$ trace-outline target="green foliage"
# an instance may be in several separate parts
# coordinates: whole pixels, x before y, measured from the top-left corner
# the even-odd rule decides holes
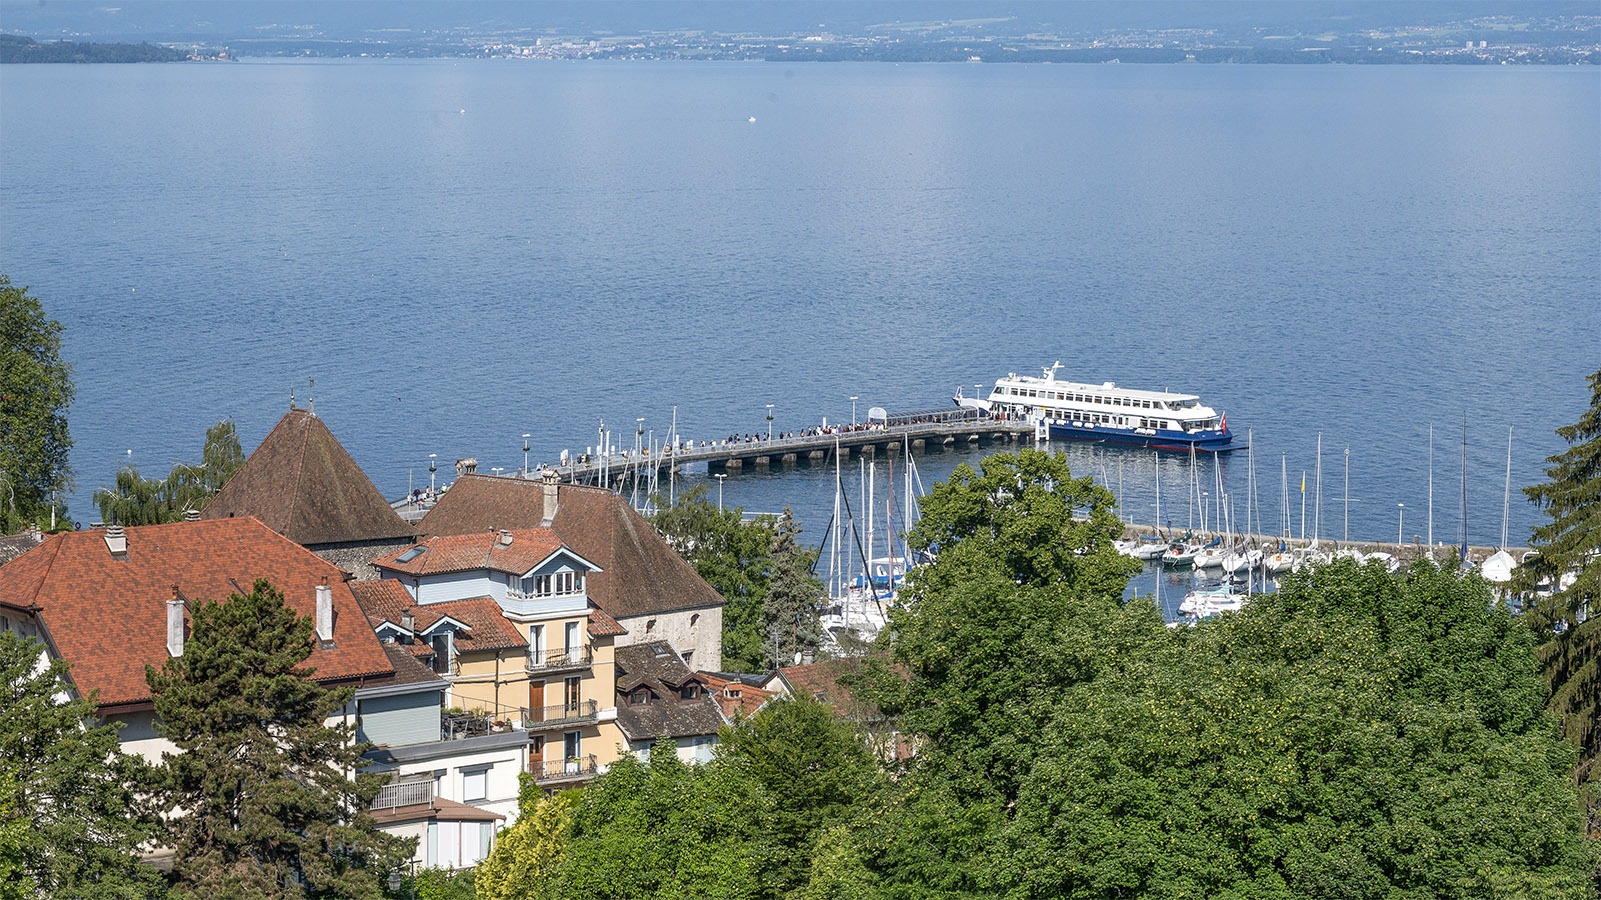
[[[590,898],[753,898],[759,895],[759,876],[747,850],[745,832],[751,825],[751,797],[725,767],[687,766],[679,760],[671,743],[663,741],[651,750],[649,767],[628,755],[583,790],[576,804],[556,874],[547,884],[544,896],[574,900]]]
[[[179,522],[188,511],[201,511],[244,461],[244,456],[233,422],[224,420],[207,429],[201,464],[176,463],[164,481],[144,478],[132,464],[121,467],[116,474],[114,487],[97,489],[93,498],[99,508],[103,521],[127,526]]]
[[[1123,587],[1139,563],[1117,554],[1111,543],[1120,531],[1111,494],[1088,479],[1073,479],[1063,457],[1029,449],[985,458],[981,474],[964,465],[923,500],[921,522],[908,538],[914,549],[938,549],[937,558],[909,574],[911,602],[893,611],[894,653],[911,675],[904,698],[906,728],[930,739],[922,754],[925,764],[946,769],[959,792],[974,797],[994,795],[1008,801],[1042,749],[1038,741],[1041,729],[1072,684],[1093,678],[1119,652],[1131,652],[1160,628],[1160,620],[1148,605],[1125,610],[1120,604]]]
[[[664,537],[727,602],[723,610],[723,668],[734,671],[762,671],[771,657],[771,641],[763,620],[764,601],[768,591],[768,567],[774,539],[774,522],[769,517],[746,523],[739,508],[719,510],[716,504],[708,501],[705,486],[699,486],[677,498],[674,504],[662,507],[651,521]]]
[[[149,779],[143,760],[120,752],[115,726],[96,722],[92,700],[71,697],[66,664],[58,660],[41,667],[42,644],[0,630],[0,888],[20,897],[116,898],[153,896],[161,892],[159,875],[136,859],[136,847],[152,833],[151,823],[140,808],[130,786]]]
[[[379,776],[349,777],[361,767],[362,748],[349,725],[327,726],[324,721],[350,702],[351,689],[325,690],[302,666],[311,653],[312,622],[285,606],[282,595],[265,580],[257,580],[248,595],[233,594],[225,604],[207,600],[192,609],[192,632],[181,657],[167,660],[160,671],[146,667],[161,733],[181,751],[168,757],[156,793],[168,817],[168,840],[175,849],[175,895],[186,897],[250,896],[375,898],[382,896],[380,880],[406,858],[403,843],[376,830],[365,808],[381,787]]]
[[[853,733],[832,710],[808,698],[779,700],[768,703],[751,718],[722,732],[715,765],[726,769],[754,795],[767,798],[745,832],[753,845],[766,848],[757,870],[762,874],[763,896],[784,897],[806,883],[812,855],[820,832],[843,822],[857,804],[877,791],[881,778],[875,762]]]
[[[476,889],[477,873],[473,870],[452,871],[438,868],[428,868],[421,871],[412,878],[403,896],[417,900],[472,900],[479,895]]]
[[[187,59],[187,54],[181,51],[146,43],[99,43],[56,41],[40,42],[21,35],[0,35],[0,64],[21,63],[102,63],[173,62]]]
[[[74,395],[71,367],[61,359],[61,324],[47,318],[38,299],[0,273],[0,534],[14,533],[33,523],[47,528],[56,496],[72,486],[68,454],[72,444],[65,415]],[[65,519],[65,507],[56,507],[58,519]]]
[[[772,653],[770,669],[794,664],[799,654],[815,652],[822,644],[822,631],[819,619],[819,604],[825,592],[824,584],[811,573],[818,551],[801,547],[798,541],[799,527],[786,506],[774,530],[771,553],[767,563],[767,591],[762,604],[762,624]]]
[[[1492,607],[1486,587],[1423,564],[1398,577],[1345,563],[1289,579],[1278,594],[1256,597],[1243,613],[1164,636],[1070,693],[1040,737],[1051,748],[1023,778],[1013,814],[996,838],[1010,850],[991,859],[988,887],[1009,897],[1479,897],[1502,896],[1586,897],[1585,856],[1573,795],[1564,778],[1572,754],[1549,734],[1529,633],[1506,610]]]
[[[1534,529],[1532,544],[1539,555],[1518,568],[1519,589],[1534,595],[1542,581],[1556,590],[1543,591],[1531,605],[1528,616],[1541,640],[1539,655],[1549,689],[1550,708],[1560,717],[1566,737],[1579,748],[1580,758],[1574,776],[1586,795],[1591,834],[1601,836],[1601,679],[1601,370],[1590,376],[1591,404],[1576,423],[1556,430],[1571,447],[1548,459],[1547,482],[1526,488],[1525,493],[1545,510],[1551,521]],[[1564,578],[1573,578],[1566,588],[1561,587]]]
[[[560,863],[565,835],[572,823],[572,809],[577,799],[576,792],[563,792],[548,797],[531,795],[525,790],[520,798],[520,817],[515,825],[500,832],[490,856],[478,868],[476,881],[477,895],[483,900],[537,900],[541,888],[553,878]],[[532,779],[525,776],[524,787],[532,786]]]

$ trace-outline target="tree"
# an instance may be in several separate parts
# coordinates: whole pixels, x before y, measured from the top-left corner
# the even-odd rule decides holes
[[[746,523],[739,508],[722,509],[707,500],[706,486],[699,486],[679,497],[674,504],[662,506],[651,522],[665,538],[727,602],[723,611],[723,667],[732,671],[762,671],[771,653],[770,635],[763,624],[763,602],[768,590],[768,564],[773,545],[774,525],[770,516]]]
[[[736,900],[758,896],[758,876],[745,831],[755,812],[753,798],[725,767],[687,765],[680,761],[671,742],[664,740],[651,749],[648,766],[628,754],[579,793],[555,875],[534,895],[567,900],[698,897]]]
[[[1591,834],[1601,836],[1601,725],[1601,374],[1600,370],[1588,378],[1592,393],[1590,405],[1576,423],[1556,429],[1570,448],[1548,459],[1547,482],[1525,488],[1525,493],[1546,511],[1551,521],[1535,528],[1531,544],[1539,554],[1517,569],[1519,590],[1536,596],[1527,616],[1541,640],[1539,655],[1548,686],[1550,708],[1559,716],[1566,737],[1580,749],[1574,778],[1585,794]]]
[[[490,855],[478,868],[476,883],[478,896],[484,900],[537,900],[540,890],[554,875],[559,864],[564,840],[572,821],[572,809],[577,795],[573,792],[562,792],[547,797],[527,789],[533,779],[523,775],[525,788],[519,804],[519,818],[515,825],[500,832]]]
[[[103,521],[128,526],[181,521],[187,512],[200,512],[243,462],[244,457],[233,423],[224,419],[208,429],[202,451],[202,462],[198,465],[181,462],[174,465],[166,480],[144,478],[132,464],[125,465],[117,471],[114,487],[97,489],[93,498],[100,510]]]
[[[1423,563],[1399,576],[1345,562],[1290,578],[1277,594],[1256,596],[1244,611],[1198,627],[1170,632],[1072,691],[1039,738],[1051,748],[1023,778],[1013,814],[994,841],[1008,849],[988,859],[986,887],[1013,897],[1491,897],[1586,897],[1586,860],[1574,792],[1564,777],[1574,754],[1550,732],[1530,634],[1506,609],[1493,606],[1485,585]]]
[[[404,843],[377,831],[365,809],[381,788],[379,775],[352,776],[362,765],[363,746],[355,743],[351,726],[324,724],[350,701],[353,689],[325,690],[303,665],[311,653],[312,622],[285,606],[282,594],[264,580],[257,580],[249,594],[233,594],[226,602],[202,601],[192,611],[192,632],[180,657],[168,659],[159,671],[146,667],[160,732],[181,751],[166,758],[164,777],[155,787],[163,808],[168,811],[168,838],[175,850],[175,892],[178,896],[381,897],[380,878],[405,859]]]
[[[66,662],[41,663],[44,646],[10,631],[0,631],[0,824],[0,894],[8,884],[17,887],[16,897],[141,898],[160,892],[159,873],[139,862],[135,850],[152,832],[152,823],[137,802],[131,788],[149,777],[142,759],[121,753],[115,726],[95,721],[93,699],[73,696]]]
[[[0,533],[11,534],[30,524],[48,525],[53,507],[59,519],[65,519],[65,507],[58,503],[57,496],[72,486],[68,454],[72,444],[65,413],[74,396],[71,366],[61,359],[61,324],[46,317],[41,303],[0,273]]]
[[[774,529],[767,573],[767,591],[762,603],[762,624],[772,655],[772,668],[794,664],[798,657],[814,652],[823,644],[818,605],[826,588],[812,572],[817,553],[801,547],[798,541],[799,528],[786,506]]]
[[[883,783],[875,762],[849,727],[843,725],[832,710],[809,698],[772,700],[750,718],[722,732],[713,765],[727,769],[748,790],[767,798],[746,831],[753,845],[764,848],[764,857],[757,867],[764,883],[764,896],[782,899],[807,883],[810,866],[821,832],[847,821],[857,806],[872,799]]]
[[[910,675],[903,702],[906,729],[928,738],[921,755],[923,764],[946,767],[959,794],[1013,799],[1018,782],[1040,750],[1036,737],[1072,684],[1095,677],[1112,650],[1131,652],[1160,628],[1160,620],[1147,604],[1125,610],[1120,603],[1124,584],[1140,563],[1118,554],[1111,544],[1121,530],[1112,494],[1088,478],[1073,478],[1063,456],[1028,449],[984,458],[981,473],[964,464],[923,499],[921,521],[908,538],[913,550],[937,554],[932,562],[911,570],[907,592],[912,601],[893,609],[894,653]],[[899,704],[880,700],[892,712]]]

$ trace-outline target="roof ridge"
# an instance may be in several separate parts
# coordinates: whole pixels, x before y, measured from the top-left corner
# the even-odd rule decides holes
[[[57,538],[43,570],[42,577],[37,580],[33,588],[30,606],[37,609],[41,608],[38,603],[38,596],[48,582],[51,571],[60,555],[60,549],[65,543],[67,532],[58,532],[50,537]],[[45,543],[50,543],[48,537]]]

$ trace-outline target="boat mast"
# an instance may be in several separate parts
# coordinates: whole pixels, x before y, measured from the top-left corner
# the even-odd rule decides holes
[[[1464,411],[1462,430],[1460,491],[1460,518],[1461,522],[1460,549],[1460,558],[1462,562],[1466,563],[1468,552],[1467,522],[1466,481],[1466,451],[1467,447],[1466,416]]]
[[[1317,544],[1320,538],[1321,518],[1321,432],[1317,432],[1317,453],[1315,467],[1314,500],[1314,512],[1313,545]]]
[[[1503,508],[1503,519],[1500,548],[1502,550],[1507,550],[1510,507],[1510,481],[1512,458],[1512,426],[1508,428],[1508,449],[1507,453]]]
[[[1433,539],[1432,531],[1433,519],[1433,433],[1432,421],[1429,426],[1428,443],[1428,504],[1427,527],[1427,541],[1432,553]]]

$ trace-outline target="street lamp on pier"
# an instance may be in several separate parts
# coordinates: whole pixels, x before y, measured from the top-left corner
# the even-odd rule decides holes
[[[768,425],[768,440],[772,441],[772,433],[774,416],[773,414],[774,404],[769,403],[765,405],[767,410],[766,417]]]
[[[713,476],[718,480],[718,508],[719,512],[723,512],[723,483],[727,476],[727,473],[717,473]]]
[[[495,477],[499,477],[504,470],[504,467],[492,467],[492,471]]]
[[[523,468],[523,473],[526,478],[529,472],[529,461],[530,445],[529,440],[532,433],[525,433],[522,435],[523,441],[523,445],[522,449],[525,456],[525,464]]]
[[[437,453],[428,453],[429,463],[428,470],[430,474],[430,495],[435,491],[435,474],[437,470],[436,461]]]
[[[853,395],[849,398],[852,404],[852,424],[854,428],[858,424],[857,419],[857,404],[858,396]]]
[[[1404,503],[1398,503],[1398,551],[1404,544],[1403,533],[1404,529],[1403,525],[1404,521]]]

